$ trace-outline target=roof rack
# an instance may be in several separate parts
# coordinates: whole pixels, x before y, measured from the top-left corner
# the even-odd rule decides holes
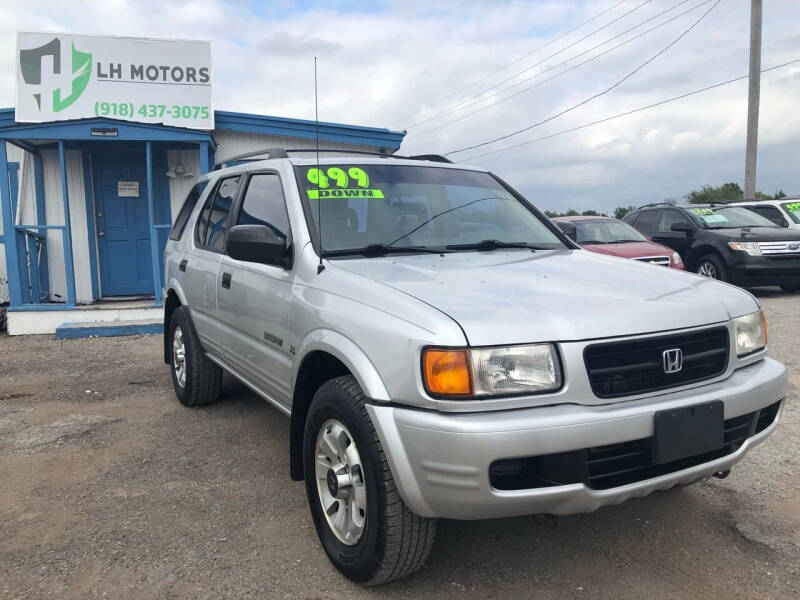
[[[654,202],[656,203],[651,203],[640,206],[635,210],[637,210],[650,207],[669,206],[675,206],[677,205],[669,202]]]
[[[249,162],[268,159],[283,158],[288,158],[289,153],[320,153],[351,154],[373,156],[384,158],[404,159],[448,163],[452,162],[443,156],[436,154],[430,154],[410,156],[405,156],[389,154],[382,147],[380,152],[374,152],[357,150],[337,149],[297,148],[292,149],[288,149],[280,147],[272,147],[259,150],[252,151],[226,158],[225,160],[215,163],[213,170],[218,170],[229,163],[239,161],[245,161]]]

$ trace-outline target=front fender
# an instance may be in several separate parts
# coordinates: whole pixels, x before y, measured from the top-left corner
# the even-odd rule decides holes
[[[343,363],[357,380],[365,395],[371,400],[389,402],[390,398],[387,390],[375,366],[363,350],[350,339],[338,332],[326,329],[315,329],[307,334],[301,342],[297,350],[297,358],[294,363],[291,381],[296,382],[299,368],[306,356],[315,351],[324,351],[335,357]]]

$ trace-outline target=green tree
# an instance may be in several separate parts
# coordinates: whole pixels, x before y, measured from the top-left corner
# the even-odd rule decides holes
[[[638,207],[630,205],[632,206],[620,206],[615,208],[613,214],[615,219],[621,219],[629,213],[635,210]]]
[[[777,199],[775,200],[781,199],[787,197],[787,194],[781,189],[780,189],[775,192],[773,199]]]
[[[690,203],[729,203],[743,200],[743,191],[738,183],[729,182],[718,186],[704,186],[699,190],[694,190],[688,193],[686,197]]]

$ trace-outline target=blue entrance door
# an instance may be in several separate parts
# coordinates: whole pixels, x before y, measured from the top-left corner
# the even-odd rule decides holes
[[[94,180],[96,225],[102,296],[113,296],[152,295],[154,291],[146,179],[146,158],[143,150],[134,152],[92,152],[92,165]]]

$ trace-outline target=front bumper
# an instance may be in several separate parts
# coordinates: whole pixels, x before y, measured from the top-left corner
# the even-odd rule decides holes
[[[748,257],[738,264],[731,266],[729,270],[729,278],[731,282],[744,287],[752,286],[795,285],[800,284],[800,258],[794,257],[777,258],[773,257]]]
[[[541,513],[564,515],[591,511],[682,483],[689,483],[728,469],[773,431],[781,412],[766,429],[750,437],[732,453],[717,459],[667,474],[608,489],[591,489],[582,483],[516,490],[497,490],[490,485],[489,468],[495,460],[545,455],[619,443],[652,437],[654,412],[718,400],[724,403],[725,420],[760,410],[784,398],[787,382],[786,367],[771,359],[766,359],[739,369],[725,380],[695,388],[638,400],[595,406],[568,404],[526,409],[463,414],[445,413],[372,404],[368,408],[402,497],[412,511],[422,516],[458,519],[482,519]]]

